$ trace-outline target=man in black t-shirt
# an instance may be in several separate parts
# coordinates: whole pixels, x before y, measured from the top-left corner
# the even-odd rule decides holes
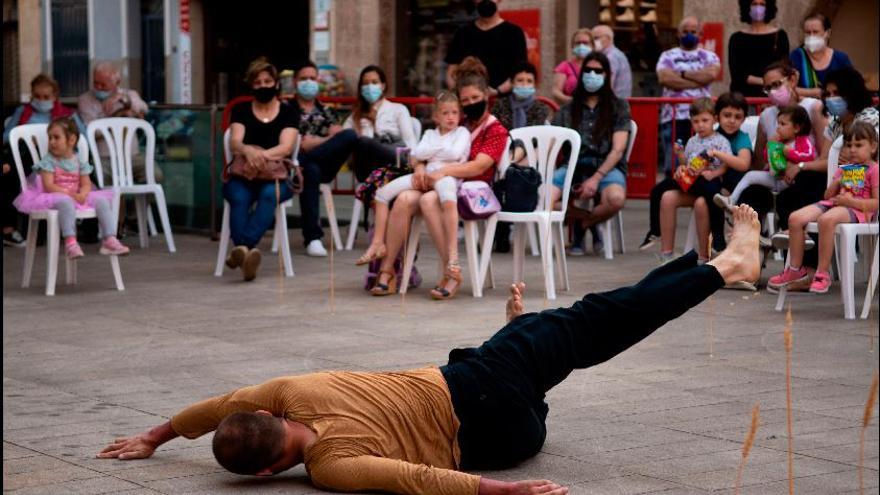
[[[477,4],[477,12],[479,16],[475,22],[460,28],[454,35],[444,62],[448,63],[446,80],[447,86],[452,89],[455,85],[454,73],[458,65],[466,56],[473,56],[479,59],[487,68],[489,75],[490,95],[509,93],[512,89],[511,72],[516,64],[527,60],[525,35],[521,28],[509,22],[504,21],[499,14],[497,5],[502,0],[480,0]]]

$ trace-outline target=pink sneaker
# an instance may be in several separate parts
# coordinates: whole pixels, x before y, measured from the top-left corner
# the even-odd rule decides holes
[[[66,243],[65,247],[66,255],[69,259],[75,259],[83,257],[84,253],[80,246],[77,242],[69,242],[71,243]]]
[[[819,272],[817,271],[810,286],[809,291],[812,293],[822,294],[827,293],[832,283],[830,275],[828,272]]]
[[[114,236],[109,236],[104,239],[99,250],[100,254],[105,255],[126,255],[131,251],[128,247],[124,245]]]
[[[769,286],[776,289],[783,287],[787,287],[792,284],[808,279],[809,274],[806,268],[802,267],[795,271],[788,266],[783,272],[770,278],[768,282]]]

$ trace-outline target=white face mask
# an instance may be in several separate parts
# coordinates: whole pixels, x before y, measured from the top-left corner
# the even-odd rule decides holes
[[[601,52],[605,48],[603,43],[602,41],[597,39],[598,40],[594,40],[594,47],[596,51],[600,51]]]
[[[805,38],[804,45],[805,48],[812,53],[819,51],[826,46],[825,38],[821,36],[810,35]]]

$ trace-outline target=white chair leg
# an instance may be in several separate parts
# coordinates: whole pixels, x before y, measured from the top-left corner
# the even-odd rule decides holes
[[[877,289],[878,285],[878,271],[880,271],[880,266],[877,265],[880,263],[880,238],[873,236],[873,247],[874,245],[872,260],[870,266],[869,278],[862,310],[861,315],[861,319],[867,319],[869,314],[874,293]]]
[[[146,196],[142,195],[137,195],[135,198],[136,213],[138,225],[138,230],[140,243],[140,247],[144,249],[148,247],[148,230],[146,214]]]
[[[551,230],[554,230],[554,236],[553,240],[557,259],[557,272],[560,279],[564,284],[564,290],[569,292],[570,288],[567,266],[567,261],[564,246],[564,238],[565,234],[562,220],[551,225]],[[553,229],[554,224],[558,228]]]
[[[697,244],[697,233],[695,216],[692,212],[690,218],[687,236],[684,249],[684,253],[687,253],[696,248]]]
[[[146,210],[147,216],[148,232],[150,237],[154,237],[158,235],[158,231],[156,225],[152,209],[148,201],[146,201]]]
[[[420,216],[417,215],[412,218],[409,234],[406,240],[404,263],[398,290],[401,295],[407,293],[411,273],[419,242],[422,220]],[[443,271],[443,267],[441,267],[441,274]]]
[[[548,218],[539,222],[539,240],[541,247],[541,253],[542,263],[545,285],[546,296],[548,300],[555,300],[556,296],[553,263],[553,250],[550,242],[552,242],[551,233],[551,226]]]
[[[785,287],[781,287],[778,292],[777,301],[775,308],[776,311],[782,311],[784,306],[787,293],[787,289]],[[784,270],[788,268],[789,266],[791,256],[790,249],[785,258],[785,263]]]
[[[624,255],[625,251],[625,247],[624,232],[622,210],[617,212],[613,218],[615,221],[617,227],[616,231],[617,239],[617,243],[619,247],[619,252]]]
[[[66,280],[66,285],[75,285],[77,282],[77,265],[76,260],[72,260],[65,256]]]
[[[518,223],[514,225],[513,254],[514,267],[513,276],[513,283],[515,283],[523,281],[524,262],[525,252],[526,229],[530,228],[528,223]]]
[[[112,270],[117,290],[121,291],[125,290],[122,278],[121,271],[119,263],[118,256],[114,255],[109,256]]]
[[[526,223],[528,224],[519,224],[523,226],[522,228],[527,229],[530,248],[532,256],[540,256],[539,247],[540,243],[538,241],[536,235],[536,224]]]
[[[348,235],[345,246],[345,250],[351,250],[353,249],[356,236],[359,225],[359,221],[364,205],[359,199],[355,198],[353,203],[351,221],[349,225]]]
[[[613,217],[609,219],[600,226],[597,226],[601,229],[604,230],[603,234],[603,245],[604,257],[607,261],[613,259],[614,245],[612,234],[612,229]]]
[[[34,219],[30,219],[28,223],[28,232],[26,242],[25,256],[21,286],[24,288],[28,288],[30,284],[36,249],[39,224],[39,220]]]
[[[176,248],[171,229],[167,206],[163,190],[159,189],[155,194],[156,202],[168,250],[172,253],[176,253]],[[152,219],[152,212],[148,218]],[[151,210],[147,204],[149,212],[151,212]]]
[[[849,235],[845,233],[837,236],[839,239],[839,246],[838,255],[841,283],[841,291],[844,307],[844,317],[847,319],[855,319],[854,286],[854,265],[856,253],[855,252],[855,235]]]
[[[492,247],[497,225],[497,216],[493,215],[486,220],[480,256],[480,264],[478,273],[480,278],[479,283],[481,289],[484,285],[487,274],[491,271],[491,265]],[[494,289],[494,281],[491,276],[490,281],[490,286]]]
[[[335,210],[335,204],[331,189],[329,184],[321,184],[319,187],[324,203],[325,209],[327,213],[328,221],[331,231],[331,236],[335,245],[335,249],[339,251],[343,249],[343,245],[339,229],[338,222]]]
[[[477,247],[479,236],[477,221],[464,221],[464,228],[465,242],[469,276],[472,287],[472,291],[473,297],[482,297],[482,281],[479,273],[480,267],[480,263],[478,258]]]
[[[221,225],[221,231],[220,235],[217,259],[214,274],[217,277],[222,277],[224,265],[228,250],[230,238],[230,229],[229,225],[230,207],[228,203],[224,199],[224,206]]]
[[[284,269],[286,277],[294,277],[294,273],[292,259],[290,251],[289,238],[289,233],[287,227],[286,207],[281,203],[276,209],[275,237],[282,256]]]
[[[60,231],[57,211],[52,210],[48,212],[47,225],[47,238],[46,242],[47,250],[46,281],[46,285],[45,294],[52,297],[55,293],[55,288],[57,277],[60,240]]]
[[[766,216],[767,238],[771,238],[776,231],[776,217],[775,212],[768,212]],[[774,260],[779,261],[783,261],[782,251],[777,249],[773,249]]]

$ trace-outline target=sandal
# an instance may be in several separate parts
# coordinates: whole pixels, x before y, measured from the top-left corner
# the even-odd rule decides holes
[[[446,283],[430,291],[431,297],[436,300],[444,300],[454,298],[462,284],[461,267],[458,262],[450,262],[448,265],[444,275],[444,279]],[[450,280],[454,280],[456,283],[451,291],[446,288],[446,284]]]
[[[371,262],[385,257],[386,253],[386,249],[384,245],[381,245],[374,253],[370,254],[369,250],[365,253],[356,261],[356,265],[359,266],[367,264]]]
[[[394,294],[397,290],[397,278],[395,272],[380,270],[379,274],[377,277],[376,282],[370,291],[373,296],[384,296]],[[386,283],[380,283],[379,279],[383,273],[390,275],[390,277]]]

